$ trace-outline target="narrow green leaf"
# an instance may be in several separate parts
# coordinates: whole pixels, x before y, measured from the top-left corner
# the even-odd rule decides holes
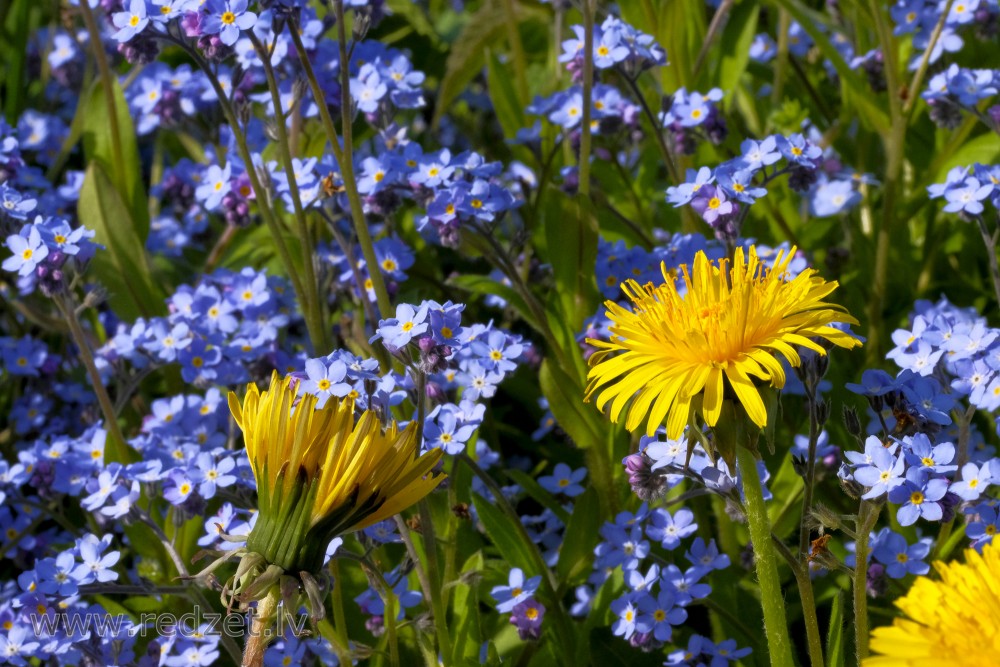
[[[889,129],[889,116],[884,106],[880,104],[868,85],[858,72],[852,70],[832,42],[823,28],[827,21],[823,14],[806,8],[795,0],[773,0],[775,4],[787,10],[811,37],[824,56],[831,62],[836,70],[841,83],[841,94],[844,100],[844,108],[854,107],[868,125],[877,131],[884,132]]]
[[[757,30],[760,9],[757,3],[745,0],[736,5],[730,14],[720,40],[722,52],[714,84],[726,91],[735,91],[749,61],[750,48]],[[733,104],[734,96],[729,94],[726,99],[727,108]]]
[[[556,568],[561,581],[567,583],[571,583],[590,572],[594,556],[593,551],[601,524],[600,500],[595,487],[588,487],[584,494],[576,498],[573,513],[567,522]]]
[[[513,139],[519,129],[526,127],[526,122],[523,107],[519,100],[517,91],[514,86],[514,76],[509,67],[502,64],[494,52],[489,51],[487,61],[487,80],[489,93],[494,109],[496,117],[507,139]]]
[[[540,370],[539,379],[542,390],[549,403],[549,407],[560,426],[570,437],[578,447],[584,448],[599,446],[603,443],[602,430],[594,426],[594,417],[599,416],[593,406],[583,403],[583,397],[573,390],[575,383],[562,369],[548,358],[543,361]]]
[[[570,518],[569,514],[556,499],[552,494],[547,491],[534,479],[523,471],[515,469],[507,469],[503,471],[507,477],[517,484],[530,496],[549,509],[564,523],[568,522]]]
[[[478,661],[482,637],[480,622],[478,589],[475,583],[478,579],[478,573],[482,571],[485,565],[482,552],[478,551],[467,559],[461,571],[462,576],[457,580],[451,609],[456,610],[453,620],[452,635],[454,639],[452,663],[460,664],[464,661]]]
[[[544,573],[540,570],[539,563],[541,559],[536,546],[526,541],[519,529],[511,525],[511,521],[498,506],[478,495],[473,493],[473,502],[480,520],[489,536],[509,566],[521,568],[529,577]]]
[[[468,21],[451,47],[438,91],[438,97],[433,124],[436,126],[443,114],[449,111],[454,100],[480,72],[484,66],[486,51],[506,36],[505,16],[502,8],[486,2]]]
[[[133,122],[122,90],[117,80],[109,82],[100,81],[92,88],[82,119],[82,140],[87,163],[97,162],[109,177],[125,203],[134,229],[133,234],[144,244],[148,235],[150,220],[141,164]],[[111,111],[108,107],[104,85],[112,86],[115,115],[121,141],[123,163],[118,165],[114,150],[111,125],[108,121]]]
[[[410,0],[388,0],[387,4],[393,15],[404,18],[406,24],[418,34],[429,39],[436,45],[440,42],[440,35],[431,23],[426,11],[421,5]]]
[[[952,155],[942,163],[934,182],[942,182],[946,180],[947,172],[957,166],[970,166],[976,162],[987,165],[994,164],[1000,159],[1000,135],[990,132],[967,141]]]
[[[94,161],[87,168],[78,203],[78,213],[81,224],[95,231],[95,241],[106,248],[98,251],[91,262],[90,269],[108,291],[111,304],[118,315],[126,320],[132,320],[139,316],[165,314],[164,293],[151,274],[143,242],[138,236],[129,211],[118,192],[98,162]]]
[[[825,652],[827,659],[827,667],[844,667],[845,663],[844,638],[844,596],[839,590],[833,599]]]
[[[557,292],[562,302],[564,313],[573,329],[578,330],[585,318],[591,315],[597,306],[598,294],[593,272],[597,257],[598,225],[589,200],[581,195],[571,199],[551,192],[544,200],[541,225],[544,231],[547,256],[552,266]]]
[[[29,36],[33,34],[29,13],[33,3],[28,0],[15,0],[10,7],[5,28],[10,37],[5,40],[3,59],[5,66],[4,79],[4,111],[9,125],[16,126],[18,118],[25,105],[26,84],[24,78],[27,71],[26,63],[28,52],[27,44]]]
[[[466,274],[452,277],[448,280],[448,284],[464,289],[474,294],[484,296],[490,295],[497,296],[503,299],[517,312],[519,316],[537,331],[539,327],[537,320],[532,315],[526,303],[516,291],[508,285],[503,284],[486,275]]]

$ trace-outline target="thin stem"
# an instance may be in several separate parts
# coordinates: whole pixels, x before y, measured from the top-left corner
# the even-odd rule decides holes
[[[1000,231],[994,232],[990,232],[982,216],[977,216],[976,221],[988,254],[990,272],[993,284],[994,293],[998,306],[1000,306],[1000,266],[998,262],[996,250],[997,243],[1000,236]]]
[[[227,122],[230,126],[240,157],[244,162],[260,214],[268,228],[285,270],[293,284],[296,295],[305,304],[305,289],[283,237],[281,227],[274,215],[269,203],[269,194],[262,185],[245,137],[230,101],[211,68],[201,55],[184,40],[175,38],[168,33],[160,36],[164,39],[180,46],[195,62],[206,75],[216,94]]]
[[[247,31],[249,38],[262,62],[272,102],[279,155],[286,174],[299,240],[301,244],[305,291],[301,296],[304,314],[314,352],[318,354],[328,349],[327,328],[323,323],[322,306],[320,301],[314,263],[314,247],[302,203],[295,172],[280,92],[272,64],[270,51],[263,46],[253,31]]]
[[[151,529],[160,541],[165,551],[177,570],[179,576],[183,579],[189,579],[190,575],[184,560],[167,537],[160,525],[151,518],[149,514],[137,506],[133,506],[131,510],[139,520]],[[221,632],[220,639],[223,645],[235,664],[240,662],[241,651],[232,636],[225,632]],[[194,603],[207,611],[213,608],[198,586],[193,584],[187,588],[186,596],[191,599]]]
[[[789,31],[791,23],[791,17],[787,9],[779,9],[777,36],[777,42],[775,62],[773,69],[774,75],[770,100],[773,108],[778,108],[783,98],[784,88],[789,57]]]
[[[771,546],[771,530],[759,475],[757,471],[755,454],[743,446],[737,446],[737,464],[743,480],[746,512],[751,539],[754,549],[756,573],[759,582],[765,629],[771,666],[776,667],[793,667],[792,647],[788,632],[784,603],[774,550]]]
[[[381,317],[389,317],[392,313],[391,301],[379,266],[358,190],[353,163],[353,150],[352,103],[350,91],[349,57],[347,48],[344,5],[343,0],[334,0],[338,34],[341,81],[341,109],[343,142],[342,159],[338,159],[342,173],[356,235],[361,246]],[[317,101],[318,106],[322,107],[321,103]]]
[[[940,16],[922,56],[920,63],[907,90],[908,97],[901,112],[909,119],[920,97],[918,91],[929,67],[931,55],[942,33],[951,9],[954,0],[947,0],[946,6],[940,12]]]
[[[323,126],[336,161],[343,172],[344,156],[333,120],[323,92],[302,41],[297,25],[290,24],[288,32],[291,36],[318,109]],[[353,251],[349,246],[347,241],[336,227],[336,221],[330,221],[330,227],[332,232],[348,259],[360,293],[360,298],[372,331],[378,326],[378,317],[374,307],[371,303],[364,288],[364,281],[358,268]],[[374,347],[373,351],[382,368],[389,369],[392,365],[391,359],[382,345]],[[355,183],[352,177],[351,184],[356,189]],[[345,190],[348,184],[345,175]],[[354,220],[352,207],[352,221]],[[354,227],[359,227],[355,222]]]
[[[414,568],[426,602],[433,608],[431,590],[431,584],[418,553],[415,548],[410,529],[402,515],[396,514],[394,519],[407,552],[414,564]]]
[[[582,0],[582,7],[584,26],[584,48],[582,93],[583,101],[583,109],[578,167],[579,173],[578,193],[586,199],[590,194],[590,158],[592,134],[591,129],[593,72],[593,43],[594,21],[592,0]]]
[[[385,625],[390,654],[390,664],[394,667],[399,667],[399,654],[397,630],[396,609],[397,598],[392,586],[400,580],[390,585],[381,571],[370,562],[367,557],[363,557],[359,562],[365,570],[368,576],[377,580],[378,586],[373,585],[383,602],[384,607],[383,618]]]
[[[809,538],[810,534],[809,525],[809,518],[811,514],[814,488],[815,484],[815,462],[819,431],[819,425],[816,416],[816,406],[815,385],[811,382],[805,382],[807,408],[809,415],[809,436],[806,469],[806,473],[804,478],[803,503],[800,518],[799,543],[799,550],[798,557],[800,562],[804,561],[808,555]]]
[[[75,307],[64,294],[54,298],[55,303],[69,327],[70,332],[78,351],[79,357],[88,374],[92,388],[97,398],[105,423],[105,428],[111,437],[107,444],[105,458],[105,462],[127,462],[133,458],[131,450],[117,422],[117,414],[96,365],[88,340],[77,315]]]
[[[868,560],[870,549],[870,533],[878,517],[881,507],[873,505],[867,501],[862,500],[859,509],[856,527],[856,561],[853,580],[853,596],[855,619],[856,656],[859,666],[869,653],[869,629],[867,595],[867,582]]]
[[[658,118],[653,112],[635,80],[626,76],[625,79],[634,94],[639,101],[643,111],[650,123],[671,179],[675,184],[679,184],[683,182],[670,150],[663,135],[662,127]]]
[[[709,26],[701,48],[698,55],[692,73],[692,78],[697,79],[699,73],[704,63],[709,50],[720,32],[727,16],[733,5],[733,0],[723,0],[714,14]]]

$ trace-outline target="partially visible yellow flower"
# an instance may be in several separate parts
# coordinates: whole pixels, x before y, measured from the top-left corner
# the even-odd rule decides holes
[[[796,252],[779,253],[770,269],[761,263],[752,245],[747,258],[738,247],[731,270],[727,260],[711,261],[699,251],[690,270],[686,264],[681,269],[686,291],[683,296],[677,291],[676,278],[661,265],[665,283],[658,286],[627,280],[621,287],[634,305],[631,310],[607,300],[607,315],[612,321],[610,341],[586,340],[600,350],[591,357],[587,398],[597,393],[596,406],[601,410],[611,402],[610,418],[617,423],[626,404],[634,398],[625,423],[630,432],[646,422],[646,434],[652,436],[666,418],[667,438],[679,438],[688,420],[693,401],[701,395],[701,409],[705,423],[712,427],[718,422],[725,394],[731,393],[744,407],[750,419],[762,429],[767,423],[767,410],[752,377],[780,389],[785,383],[784,369],[774,353],[783,354],[794,367],[801,363],[796,344],[824,355],[826,350],[811,338],[820,338],[847,349],[861,345],[859,340],[830,324],[835,322],[858,324],[842,307],[823,301],[837,286],[837,282],[826,282],[810,268],[789,280],[788,265]]]
[[[907,594],[895,603],[908,618],[897,618],[892,625],[876,628],[872,633],[870,647],[877,655],[864,659],[862,667],[981,667],[1000,663],[1000,542],[995,541],[985,546],[981,555],[972,549],[966,551],[965,562],[934,563],[941,580],[920,576]]]
[[[419,501],[439,484],[444,475],[431,473],[442,454],[438,448],[421,455],[416,420],[400,432],[394,421],[383,431],[377,413],[367,410],[355,421],[353,399],[331,399],[321,408],[316,410],[316,397],[307,394],[298,399],[290,377],[281,381],[275,372],[268,390],[261,392],[251,382],[242,406],[234,393],[229,394],[229,406],[244,435],[246,449],[258,486],[259,517],[248,539],[247,551],[261,555],[266,562],[289,572],[315,572],[320,568],[327,546],[335,536],[358,530],[390,517]]]

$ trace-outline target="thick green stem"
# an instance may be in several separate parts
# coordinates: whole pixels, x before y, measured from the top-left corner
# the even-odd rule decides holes
[[[870,533],[877,519],[881,508],[873,506],[869,501],[862,500],[859,509],[856,531],[856,561],[853,579],[853,596],[855,619],[856,656],[859,666],[869,653],[869,627],[867,597],[867,580],[868,560],[870,549]]]
[[[329,348],[328,335],[328,327],[324,323],[323,310],[320,298],[314,263],[314,245],[302,204],[293,162],[285,117],[281,102],[281,94],[270,58],[271,54],[251,30],[248,35],[263,65],[273,107],[279,156],[286,173],[297,231],[301,245],[304,276],[303,281],[304,293],[300,295],[302,302],[302,307],[314,352],[320,355]]]
[[[265,597],[258,602],[256,612],[252,618],[251,630],[246,641],[243,656],[242,667],[262,667],[264,663],[264,655],[268,644],[273,637],[273,631],[272,627],[280,598],[279,588],[275,584]]]
[[[771,667],[793,667],[792,647],[788,632],[783,595],[778,575],[776,554],[771,545],[771,528],[763,495],[762,485],[757,471],[755,454],[743,446],[737,446],[737,462],[743,482],[747,520],[754,549],[756,571],[761,594],[761,602]]]
[[[810,576],[808,563],[803,563],[792,568],[793,569],[798,587],[807,637],[807,642],[811,667],[823,667],[824,661],[821,637],[813,588]]]
[[[349,645],[346,616],[343,601],[344,590],[340,570],[340,564],[337,558],[332,558],[329,564],[329,571],[333,581],[332,602],[334,626],[334,630],[337,640],[334,645],[340,664],[350,664],[350,655],[345,653]],[[347,658],[347,663],[343,661]]]
[[[377,259],[357,186],[353,162],[353,151],[352,102],[350,92],[349,57],[347,48],[344,5],[343,0],[335,0],[334,4],[337,22],[341,79],[341,104],[343,147],[339,162],[349,203],[356,236],[361,246],[381,317],[391,317],[393,313],[391,302]],[[366,298],[364,286],[359,286],[362,292],[362,297]]]
[[[793,568],[799,591],[806,628],[810,661],[813,667],[822,667],[824,662],[812,582],[809,576],[809,519],[811,512],[815,482],[816,451],[820,427],[817,417],[817,407],[815,385],[811,382],[806,382],[807,402],[810,419],[810,425],[807,467],[804,482],[803,502],[800,520],[799,551],[797,555],[797,562]]]

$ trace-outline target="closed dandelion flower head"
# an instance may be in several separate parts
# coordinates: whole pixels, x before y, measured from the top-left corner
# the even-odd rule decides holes
[[[966,551],[965,562],[934,563],[941,578],[919,577],[906,595],[895,602],[906,618],[897,618],[892,625],[876,628],[872,634],[870,646],[874,655],[864,660],[863,667],[931,667],[940,665],[978,667],[995,663],[1000,652],[1000,542],[994,541],[984,547],[982,555],[971,549]]]
[[[780,353],[795,367],[801,362],[796,345],[825,355],[825,349],[813,339],[823,339],[848,350],[862,343],[831,323],[858,324],[842,307],[823,301],[838,285],[824,280],[808,268],[791,279],[787,268],[796,250],[778,254],[770,268],[762,264],[753,245],[746,254],[738,247],[731,269],[728,260],[710,261],[702,251],[697,254],[692,267],[682,265],[680,279],[661,266],[665,282],[658,286],[627,280],[621,287],[633,305],[630,310],[612,301],[606,302],[608,316],[612,321],[610,341],[587,339],[599,351],[591,357],[587,398],[597,395],[596,406],[602,410],[610,403],[610,418],[616,423],[631,399],[625,427],[634,432],[644,421],[650,437],[666,418],[667,438],[679,438],[688,422],[692,405],[700,404],[704,422],[713,427],[718,421],[727,392],[741,403],[750,419],[762,429],[767,424],[767,411],[754,379],[780,389],[786,380],[783,368],[775,353]],[[682,279],[686,289],[683,295],[678,291],[677,280]]]
[[[440,449],[420,455],[415,420],[400,432],[394,421],[384,430],[375,411],[366,411],[355,421],[353,400],[330,400],[321,408],[316,410],[316,397],[308,394],[298,398],[291,378],[280,380],[275,372],[269,390],[261,392],[251,383],[242,406],[233,392],[229,396],[229,406],[244,435],[246,449],[258,487],[259,518],[248,539],[247,550],[262,555],[267,562],[293,572],[319,570],[328,544],[335,536],[359,530],[397,514],[421,499],[437,486],[443,477],[430,472],[441,457]]]

